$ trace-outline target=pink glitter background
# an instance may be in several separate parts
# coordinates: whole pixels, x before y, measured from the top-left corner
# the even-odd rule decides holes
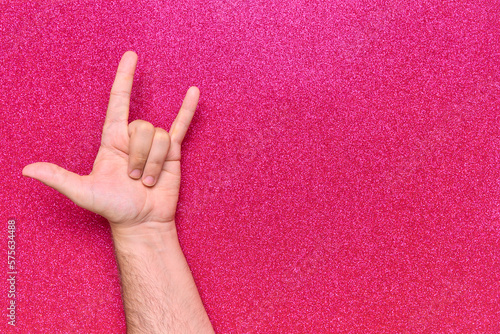
[[[82,175],[90,172],[98,147],[110,90],[119,59],[126,50],[134,50],[139,56],[131,103],[131,120],[141,118],[168,129],[189,86],[196,85],[202,91],[199,106],[183,146],[181,195],[177,215],[180,240],[216,332],[221,333],[500,333],[500,2],[496,1],[421,1],[410,4],[400,1],[167,1],[97,1],[42,4],[24,1],[2,2],[0,44],[1,180],[1,245],[3,278],[7,277],[7,220],[16,218],[17,304],[15,329],[7,325],[8,285],[5,278],[0,285],[0,333],[126,333],[117,269],[109,227],[103,218],[79,208],[54,190],[21,175],[22,166],[35,161],[50,161]]]

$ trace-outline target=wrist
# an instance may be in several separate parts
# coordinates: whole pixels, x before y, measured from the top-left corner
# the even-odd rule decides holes
[[[155,333],[163,333],[167,327],[177,333],[198,333],[202,332],[214,333],[198,292],[190,269],[179,243],[174,223],[169,226],[149,223],[132,226],[112,227],[113,239],[120,276],[125,313],[127,321],[127,328],[134,328],[142,332]],[[151,329],[145,330],[146,326],[151,326]],[[161,330],[157,326],[163,326]]]
[[[114,243],[116,248],[131,249],[138,249],[138,247],[144,247],[153,248],[159,250],[167,247],[169,248],[173,245],[178,245],[178,239],[174,221],[168,223],[148,222],[135,225],[123,226],[117,225],[110,222],[111,230]]]

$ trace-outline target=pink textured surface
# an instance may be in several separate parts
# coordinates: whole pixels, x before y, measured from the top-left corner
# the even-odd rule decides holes
[[[168,129],[189,85],[197,85],[201,91],[200,104],[183,147],[183,177],[177,219],[181,243],[216,332],[225,333],[500,333],[500,151],[500,4],[496,1],[426,1],[410,4],[399,1],[198,1],[126,2],[95,1],[41,4],[23,1],[1,2],[0,58],[1,180],[2,255],[7,253],[7,218],[17,218],[18,305],[16,329],[7,326],[7,282],[2,279],[0,332],[29,333],[125,333],[125,324],[110,232],[105,220],[78,207],[50,188],[20,175],[23,166],[34,161],[49,161],[81,174],[89,173],[98,147],[109,93],[119,59],[126,50],[134,50],[140,56],[132,96],[131,119],[145,119]]]

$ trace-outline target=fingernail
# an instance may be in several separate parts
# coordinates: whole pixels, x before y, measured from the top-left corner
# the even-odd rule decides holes
[[[154,183],[154,178],[152,176],[148,176],[144,179],[144,183],[147,185],[152,186]]]
[[[139,169],[135,169],[130,173],[130,177],[134,178],[135,179],[141,178],[140,177],[141,175],[141,171]]]

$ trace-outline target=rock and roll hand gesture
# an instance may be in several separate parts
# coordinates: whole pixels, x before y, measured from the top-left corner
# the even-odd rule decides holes
[[[101,145],[94,163],[92,172],[88,175],[80,176],[51,163],[39,162],[28,165],[23,169],[23,175],[34,178],[62,193],[79,206],[101,215],[108,219],[114,231],[131,232],[140,227],[152,226],[168,229],[175,228],[175,214],[179,193],[180,173],[181,144],[188,129],[199,99],[199,90],[195,87],[189,87],[179,112],[169,131],[156,127],[144,120],[138,120],[128,123],[130,98],[137,61],[137,55],[129,50],[123,56],[119,64],[111,92],[102,135]]]

